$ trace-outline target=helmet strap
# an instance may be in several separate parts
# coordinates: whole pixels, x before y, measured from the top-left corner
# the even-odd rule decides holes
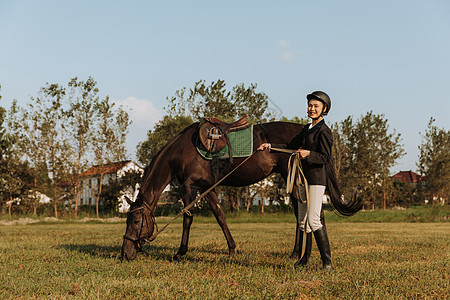
[[[328,113],[328,106],[325,102],[321,102],[323,103],[323,107],[320,115],[322,116],[326,116],[325,115]],[[326,112],[326,114],[324,115],[324,112]]]

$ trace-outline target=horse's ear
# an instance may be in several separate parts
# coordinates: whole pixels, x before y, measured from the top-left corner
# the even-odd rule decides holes
[[[133,203],[127,196],[124,196],[125,199],[127,203],[131,206]]]

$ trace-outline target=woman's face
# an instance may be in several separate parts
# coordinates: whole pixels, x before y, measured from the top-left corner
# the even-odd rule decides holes
[[[321,101],[312,99],[308,103],[308,116],[313,119],[319,118],[321,115],[322,111],[324,107],[323,103]]]

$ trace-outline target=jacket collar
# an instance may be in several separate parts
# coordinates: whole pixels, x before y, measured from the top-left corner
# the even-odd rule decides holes
[[[308,132],[311,132],[318,129],[324,124],[325,124],[324,119],[323,119],[320,121],[314,126],[310,129],[309,128],[309,127],[312,123],[307,124]]]

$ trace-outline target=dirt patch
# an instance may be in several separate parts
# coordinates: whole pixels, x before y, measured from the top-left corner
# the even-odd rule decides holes
[[[41,221],[39,220],[28,218],[21,218],[17,220],[7,221],[4,220],[0,221],[1,226],[2,225],[8,225],[6,226],[15,225],[26,225],[28,224],[37,223]]]
[[[41,220],[44,222],[62,222],[63,220],[53,217],[46,217]]]
[[[91,218],[85,217],[85,218],[78,220],[75,221],[78,222],[85,222],[94,221],[108,223],[113,223],[120,222],[125,219],[119,217],[107,218],[108,219],[95,218]]]
[[[25,225],[38,223],[43,222],[65,222],[65,220],[56,218],[54,217],[47,217],[40,219],[35,219],[29,218],[25,217],[27,218],[20,218],[16,220],[6,221],[8,220],[2,220],[0,221],[0,225],[4,225],[8,226],[15,225]],[[118,217],[109,218],[105,219],[95,218],[89,218],[85,217],[85,218],[78,220],[75,221],[78,222],[85,222],[94,221],[106,223],[115,223],[123,221],[123,219]]]

